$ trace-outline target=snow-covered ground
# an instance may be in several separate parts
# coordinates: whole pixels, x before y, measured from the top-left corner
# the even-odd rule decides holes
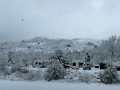
[[[31,81],[33,82],[27,81],[12,81],[0,80],[0,90],[120,90],[120,85],[107,85],[99,83],[95,84],[95,83],[90,84],[82,83],[71,83],[63,82],[65,83],[61,82],[54,82],[38,81]]]
[[[12,79],[7,79],[5,80],[1,79],[0,82],[0,90],[120,90],[120,84],[110,84],[96,83],[92,83],[76,82],[68,82],[65,80],[61,80],[48,82],[43,80],[39,81],[28,81],[22,80],[24,81],[19,81],[19,79],[15,79],[18,81],[9,81]],[[101,71],[103,71],[103,70],[92,68],[92,70],[83,70],[81,67],[79,70],[75,70],[71,69],[71,71],[75,73],[78,72],[86,72],[90,74],[98,76],[97,75],[97,73]],[[29,70],[38,71],[38,70],[42,70],[44,73],[45,69],[45,68],[42,69],[29,67]],[[13,78],[15,78],[14,75]],[[120,73],[119,71],[118,73]]]

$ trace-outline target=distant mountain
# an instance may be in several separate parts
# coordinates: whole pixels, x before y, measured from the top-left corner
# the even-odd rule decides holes
[[[27,43],[36,43],[47,42],[52,41],[50,39],[43,37],[35,37],[35,38],[27,40],[22,40],[22,42]]]
[[[84,49],[85,48],[94,48],[95,46],[99,46],[101,42],[100,40],[84,39],[78,39],[80,38],[72,39],[50,39],[43,37],[37,37],[32,39],[26,40],[22,40],[22,42],[10,42],[0,43],[0,47],[3,48],[3,49],[5,52],[14,51],[12,52],[17,51],[31,51],[29,50],[37,52],[40,51],[45,52],[47,53],[52,52],[56,49],[69,50],[73,51],[74,50],[79,50],[79,51]]]

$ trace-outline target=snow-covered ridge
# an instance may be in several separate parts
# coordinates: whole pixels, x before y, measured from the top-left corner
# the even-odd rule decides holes
[[[99,46],[101,42],[100,40],[86,39],[77,39],[79,38],[75,39],[50,39],[43,37],[35,37],[35,38],[27,40],[23,40],[20,42],[10,42],[0,43],[0,47],[3,48],[4,48],[5,51],[12,51],[10,50],[15,51],[27,51],[32,50],[36,52],[37,51],[46,51],[44,52],[49,51],[47,52],[51,51],[54,51],[56,49],[68,50],[68,49],[72,51],[73,50],[83,50],[84,48],[93,47],[96,45]]]

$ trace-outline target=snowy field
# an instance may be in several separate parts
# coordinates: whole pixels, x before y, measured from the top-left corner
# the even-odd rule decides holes
[[[76,82],[69,82],[63,81],[61,80],[48,82],[43,80],[39,81],[18,81],[20,80],[16,81],[10,81],[10,79],[6,79],[8,80],[0,80],[0,90],[120,90],[120,84],[110,84],[96,83],[92,83]],[[92,68],[92,70],[84,70],[81,68],[77,70],[73,70],[72,68],[72,72],[74,72],[75,74],[76,71],[81,72],[88,72],[90,74],[97,75],[98,72],[103,71],[103,70]],[[38,68],[29,68],[29,70],[33,70],[34,71],[39,70]],[[44,73],[45,69],[45,68],[41,69],[40,70],[42,70]],[[119,71],[118,73],[120,73]]]
[[[34,82],[26,81],[12,81],[0,80],[0,90],[120,90],[120,86],[119,84],[117,85],[107,85],[99,83],[93,83],[89,84],[83,83],[75,83],[59,82],[53,82],[37,81],[32,81]]]

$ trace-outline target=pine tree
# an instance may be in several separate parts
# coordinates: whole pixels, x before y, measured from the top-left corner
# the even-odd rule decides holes
[[[54,53],[54,54],[50,59],[58,60],[63,66],[65,69],[66,65],[67,64],[69,63],[69,60],[68,60],[66,55],[65,54],[62,50],[56,50]]]

